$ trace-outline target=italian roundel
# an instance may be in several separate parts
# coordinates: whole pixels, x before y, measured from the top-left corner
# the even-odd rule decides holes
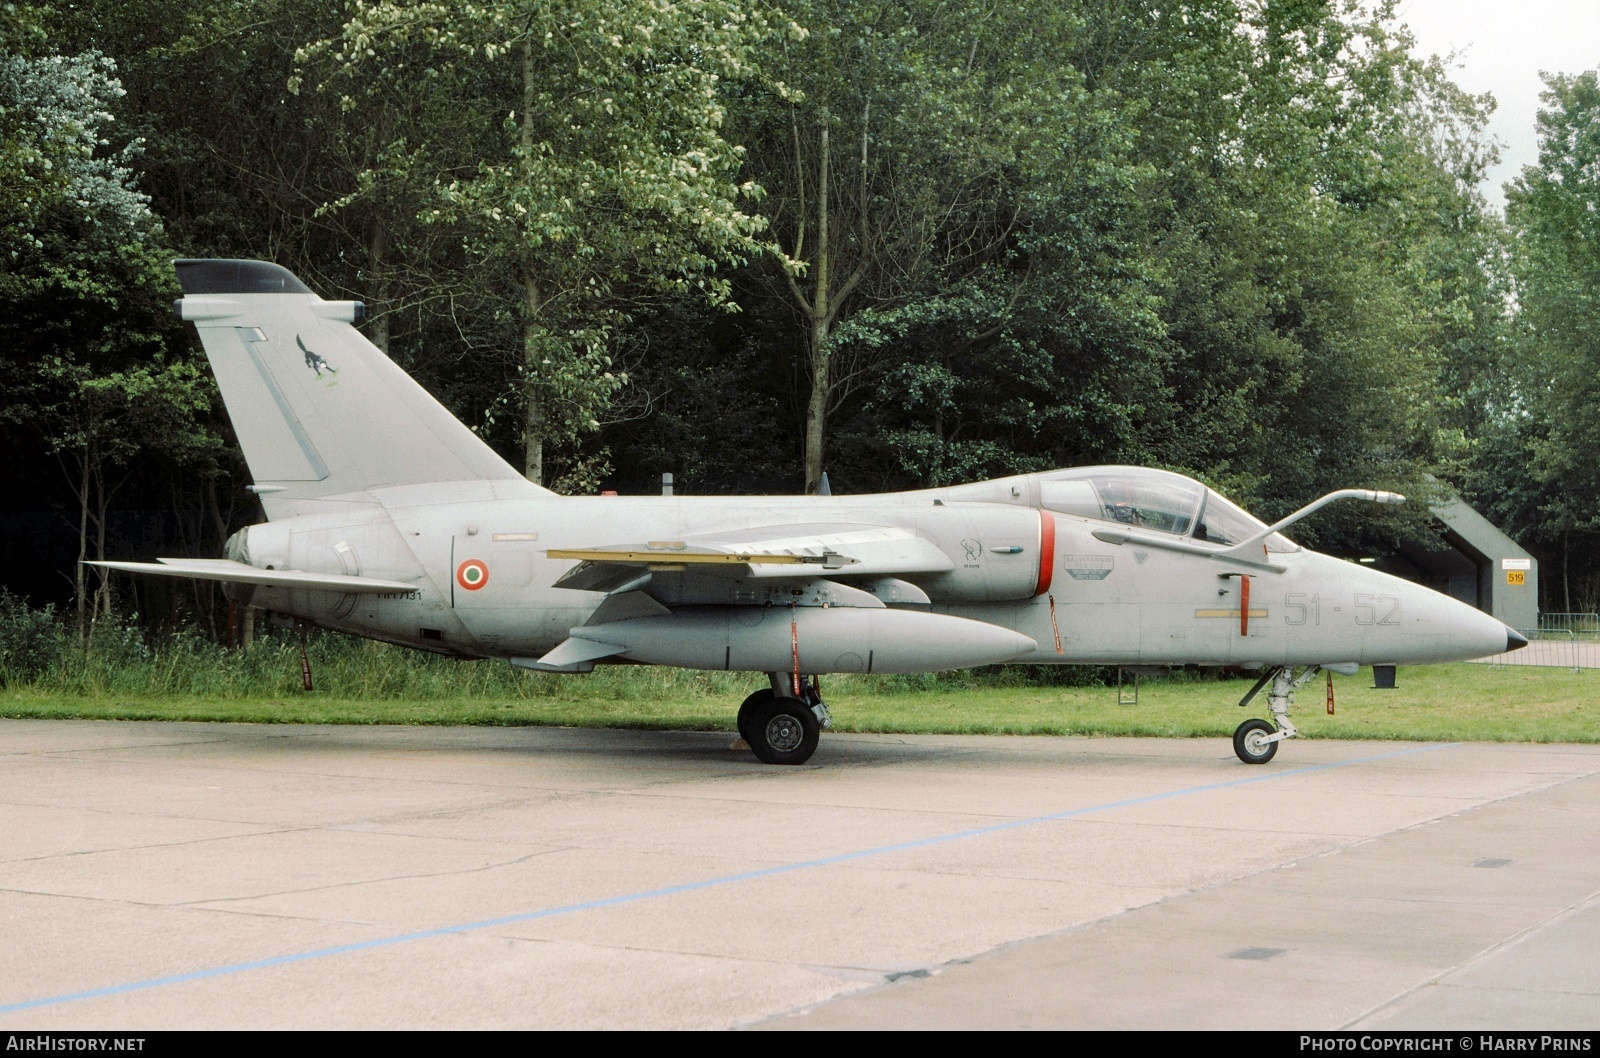
[[[476,559],[469,559],[460,564],[456,572],[456,580],[460,587],[469,591],[474,591],[482,588],[487,584],[489,577],[489,570],[485,563]]]

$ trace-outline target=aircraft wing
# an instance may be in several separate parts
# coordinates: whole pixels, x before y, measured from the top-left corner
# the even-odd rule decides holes
[[[954,569],[954,561],[933,543],[911,530],[885,526],[819,523],[770,526],[631,544],[548,550],[550,559],[579,559],[579,564],[555,582],[556,587],[609,592],[639,574],[651,571],[696,569],[709,574],[724,573],[743,577],[790,578],[801,576],[853,577],[945,572]]]
[[[292,570],[269,570],[226,559],[162,559],[154,563],[92,561],[85,564],[137,573],[286,588],[312,589],[348,593],[388,593],[417,591],[416,584],[340,574],[314,573]]]

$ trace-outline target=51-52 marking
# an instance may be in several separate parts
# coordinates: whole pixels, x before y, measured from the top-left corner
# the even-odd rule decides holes
[[[1358,593],[1354,597],[1354,621],[1359,626],[1394,626],[1399,625],[1400,601],[1397,595]],[[1322,602],[1320,593],[1288,593],[1285,597],[1285,621],[1288,626],[1322,625]]]

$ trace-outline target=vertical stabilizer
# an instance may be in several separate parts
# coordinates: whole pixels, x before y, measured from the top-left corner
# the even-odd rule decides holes
[[[325,302],[288,271],[268,262],[232,260],[180,260],[175,263],[185,296],[173,306],[177,315],[196,324],[255,483],[270,518],[306,511],[308,500],[357,495],[374,488],[448,481],[493,480],[519,484],[531,492],[549,494],[526,480],[352,326],[363,314],[360,302]]]

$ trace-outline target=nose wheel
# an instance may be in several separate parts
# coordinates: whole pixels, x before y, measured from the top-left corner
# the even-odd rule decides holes
[[[1265,764],[1275,756],[1281,736],[1277,738],[1271,737],[1277,734],[1277,729],[1266,720],[1255,718],[1241,723],[1233,734],[1234,751],[1241,761],[1247,764]]]

